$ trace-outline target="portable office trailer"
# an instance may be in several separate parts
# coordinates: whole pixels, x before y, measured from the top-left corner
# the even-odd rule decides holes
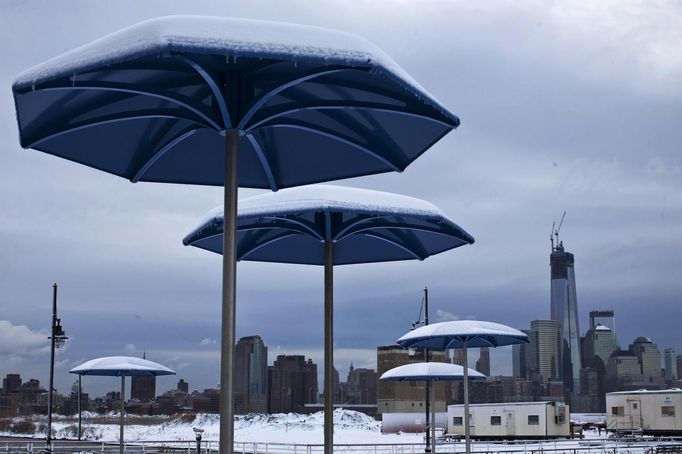
[[[562,402],[546,401],[544,402],[526,402],[475,404],[470,404],[470,432],[472,437],[482,439],[538,438],[561,437],[570,437],[569,407]],[[448,410],[448,435],[464,435],[463,419],[464,405],[449,405]]]
[[[682,389],[676,388],[665,390],[643,390],[606,393],[607,425],[607,430],[618,432],[639,432],[652,435],[682,435]]]

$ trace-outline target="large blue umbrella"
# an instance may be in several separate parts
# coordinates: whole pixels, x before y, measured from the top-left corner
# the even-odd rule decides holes
[[[364,39],[343,32],[278,23],[210,17],[180,16],[148,20],[56,57],[23,73],[13,85],[21,145],[74,161],[130,180],[223,186],[228,227],[224,238],[221,361],[221,453],[233,452],[233,392],[235,292],[235,229],[238,186],[276,190],[303,184],[392,171],[401,171],[460,122],[384,53]]]
[[[484,379],[487,377],[478,371],[469,369],[465,372],[463,366],[453,364],[437,362],[420,362],[418,363],[411,363],[393,368],[385,372],[381,375],[380,380],[387,381],[459,381],[464,379],[465,374],[472,379]],[[432,409],[431,440],[432,452],[436,453],[435,420],[435,385],[431,390],[431,411]]]
[[[124,450],[124,426],[125,378],[127,376],[146,376],[175,375],[174,371],[158,363],[135,357],[115,356],[97,358],[86,362],[70,370],[70,373],[82,376],[86,375],[93,376],[121,376],[121,381],[120,402],[121,400],[120,417],[119,453],[123,454]],[[80,385],[78,392],[80,392]]]
[[[431,255],[474,242],[474,238],[449,219],[431,203],[410,197],[383,192],[326,185],[312,185],[253,197],[241,200],[237,220],[237,260],[325,265],[325,354],[324,359],[325,393],[325,452],[331,452],[333,445],[333,389],[331,385],[333,373],[333,265],[406,260],[423,260]],[[223,251],[222,241],[224,218],[222,210],[218,207],[196,229],[184,238],[183,243],[219,253]]]
[[[407,333],[397,340],[398,344],[406,348],[425,348],[441,350],[456,348],[461,348],[463,353],[464,377],[463,385],[464,397],[464,418],[466,454],[470,453],[469,401],[468,390],[468,361],[467,354],[468,348],[485,347],[495,347],[529,342],[528,336],[524,333],[508,326],[492,322],[469,320],[459,320],[426,325]]]

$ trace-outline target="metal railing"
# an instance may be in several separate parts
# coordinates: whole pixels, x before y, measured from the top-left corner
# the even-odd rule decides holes
[[[644,438],[640,440],[624,439],[543,440],[503,441],[475,441],[472,445],[472,453],[481,454],[487,453],[532,454],[548,453],[555,454],[625,454],[682,453],[682,437],[666,437],[664,438]],[[324,444],[267,443],[263,442],[235,442],[235,454],[323,454]],[[346,454],[422,454],[425,446],[421,443],[387,444],[334,444],[334,452]],[[175,441],[162,440],[129,443],[125,444],[125,452],[131,454],[155,454],[159,453],[182,454],[197,454],[195,441]],[[51,454],[118,454],[118,443],[85,441],[55,440]],[[0,454],[42,454],[48,452],[44,440],[0,440]],[[465,451],[463,442],[437,443],[436,454],[461,453]],[[201,454],[218,454],[218,443],[215,441],[202,441]]]

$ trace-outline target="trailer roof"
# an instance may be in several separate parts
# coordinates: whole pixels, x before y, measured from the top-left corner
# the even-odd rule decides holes
[[[608,395],[616,395],[639,394],[675,394],[682,393],[682,389],[678,388],[670,388],[672,389],[656,390],[648,390],[644,389],[629,391],[622,391],[606,393]]]
[[[482,403],[470,404],[469,407],[494,406],[507,406],[530,405],[544,405],[557,403],[564,404],[564,402],[558,401],[534,401],[530,402],[510,402],[488,403]],[[449,408],[452,407],[463,407],[463,404],[454,404],[446,406]]]

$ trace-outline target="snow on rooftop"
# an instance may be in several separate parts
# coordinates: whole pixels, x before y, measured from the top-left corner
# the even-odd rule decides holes
[[[64,53],[31,68],[19,75],[14,84],[14,89],[24,89],[58,77],[75,77],[79,74],[93,69],[139,58],[166,55],[172,52],[223,55],[236,58],[247,57],[357,66],[385,72],[387,76],[415,90],[437,108],[447,112],[434,98],[385,53],[366,39],[350,33],[318,27],[256,20],[206,16],[181,15],[155,18],[138,23]]]
[[[601,324],[597,324],[594,328],[595,331],[611,331],[611,329],[610,328],[606,326]]]

